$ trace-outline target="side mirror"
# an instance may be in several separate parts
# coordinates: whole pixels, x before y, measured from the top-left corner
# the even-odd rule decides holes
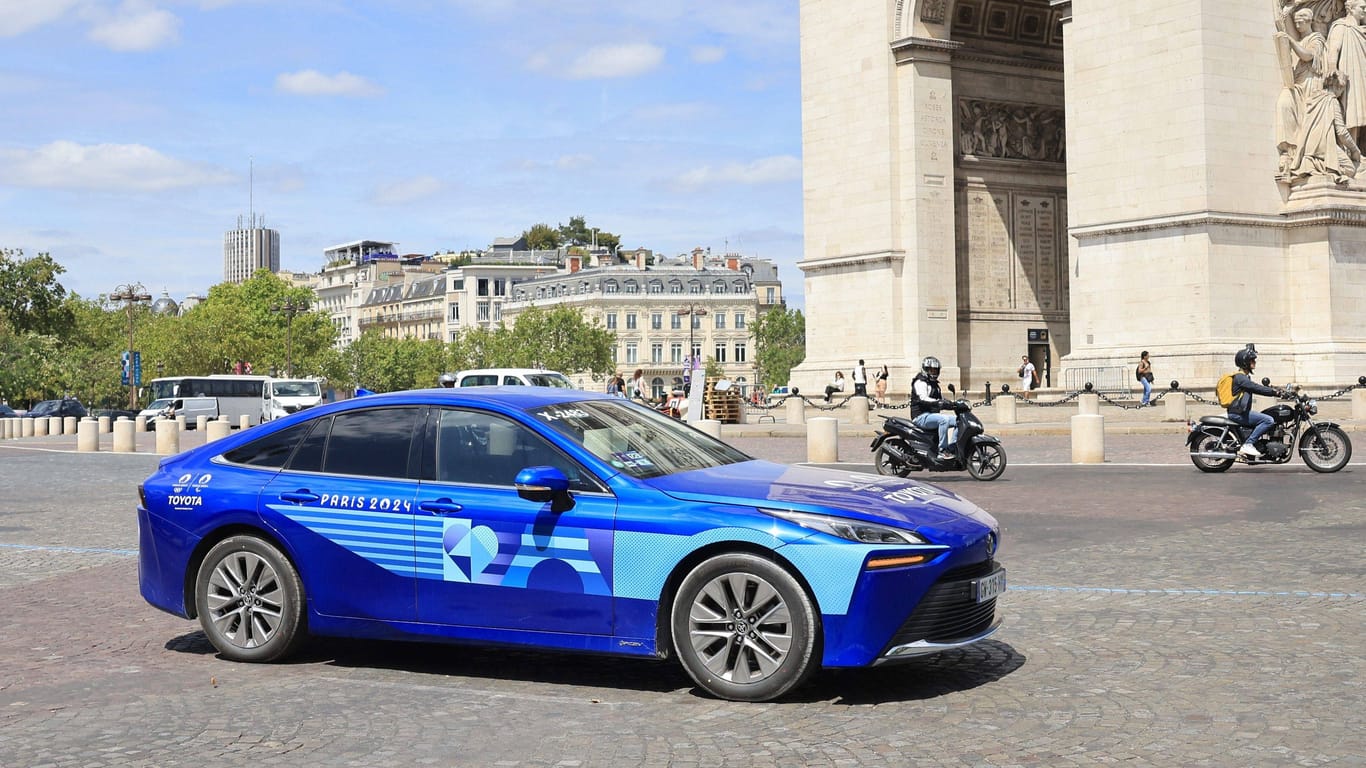
[[[1260,383],[1264,386],[1270,386],[1270,379],[1267,377],[1263,377]]]
[[[956,388],[954,384],[950,382],[947,386],[947,387],[950,393],[956,393]]]
[[[560,502],[570,502],[568,479],[560,469],[550,466],[534,466],[522,469],[517,475],[514,481],[519,497],[537,503],[555,502],[554,511],[560,511]]]

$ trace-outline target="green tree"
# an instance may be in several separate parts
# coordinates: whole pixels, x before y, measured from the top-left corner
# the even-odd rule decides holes
[[[559,306],[549,309],[532,307],[518,315],[506,341],[501,346],[506,356],[504,364],[513,367],[541,367],[566,373],[590,372],[595,379],[613,371],[612,351],[616,344],[616,335],[602,327],[596,321],[589,323],[578,308]]]
[[[805,359],[805,320],[800,310],[776,307],[758,317],[751,326],[750,331],[755,340],[756,351],[755,356],[760,379],[765,389],[788,383],[791,371]]]
[[[538,223],[522,233],[522,237],[526,239],[529,248],[533,250],[553,250],[561,246],[561,237],[558,230],[547,224]]]
[[[597,245],[613,252],[620,244],[620,236],[600,229],[595,232],[586,223],[585,217],[581,216],[570,217],[569,224],[561,224],[557,230],[562,243],[570,245],[585,246]]]
[[[371,328],[340,353],[342,372],[340,381],[333,381],[337,385],[359,387],[378,392],[434,387],[439,374],[445,369],[445,345],[438,339],[419,340],[412,338],[397,339],[386,337]]]
[[[25,258],[22,250],[0,249],[0,313],[15,333],[22,334],[29,332],[61,334],[68,329],[71,319],[63,303],[68,292],[56,279],[66,270],[47,253],[41,253],[35,257]]]

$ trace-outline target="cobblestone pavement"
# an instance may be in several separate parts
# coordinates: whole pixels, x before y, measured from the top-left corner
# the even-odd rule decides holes
[[[1009,470],[990,484],[948,474],[926,477],[974,500],[1000,518],[1011,588],[1001,601],[1007,624],[994,639],[965,650],[892,667],[823,673],[793,697],[769,704],[736,704],[706,698],[674,664],[449,646],[316,639],[291,664],[245,665],[218,660],[196,624],[157,612],[137,595],[135,484],[155,466],[155,456],[59,453],[0,443],[0,730],[0,766],[672,766],[1039,766],[1120,764],[1150,766],[1366,766],[1366,565],[1366,472],[1357,463],[1337,475],[1319,476],[1298,465],[1202,475],[1187,464],[1177,435],[1136,435],[1107,440],[1107,466],[1069,467],[1066,437],[1011,436]],[[742,449],[769,459],[800,461],[805,441],[786,438],[732,438]],[[850,438],[846,461],[864,461],[867,440]]]

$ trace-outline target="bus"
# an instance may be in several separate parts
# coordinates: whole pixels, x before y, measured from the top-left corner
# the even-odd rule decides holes
[[[207,376],[181,376],[156,378],[149,383],[152,400],[181,397],[211,397],[217,399],[219,416],[228,418],[233,427],[238,426],[242,415],[248,416],[249,424],[261,423],[263,398],[268,377],[255,375],[230,375],[216,374]]]

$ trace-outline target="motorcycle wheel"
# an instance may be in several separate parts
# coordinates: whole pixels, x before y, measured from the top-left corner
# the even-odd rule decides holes
[[[977,480],[982,481],[994,480],[1004,472],[1007,464],[1006,452],[999,444],[981,444],[976,446],[968,458],[967,469],[970,475]]]
[[[881,475],[902,477],[906,477],[910,472],[909,466],[893,458],[887,450],[885,442],[875,450],[873,459],[877,473]]]
[[[1317,430],[1306,431],[1300,441],[1300,455],[1307,465],[1316,472],[1325,473],[1335,472],[1343,468],[1351,458],[1352,448],[1350,440],[1342,430],[1336,427],[1324,427]]]
[[[1225,472],[1235,463],[1235,459],[1214,459],[1199,457],[1196,453],[1206,453],[1223,452],[1232,453],[1237,451],[1239,446],[1234,444],[1230,439],[1229,445],[1222,445],[1219,434],[1202,433],[1191,448],[1190,453],[1190,458],[1195,467],[1203,472],[1212,473]]]

